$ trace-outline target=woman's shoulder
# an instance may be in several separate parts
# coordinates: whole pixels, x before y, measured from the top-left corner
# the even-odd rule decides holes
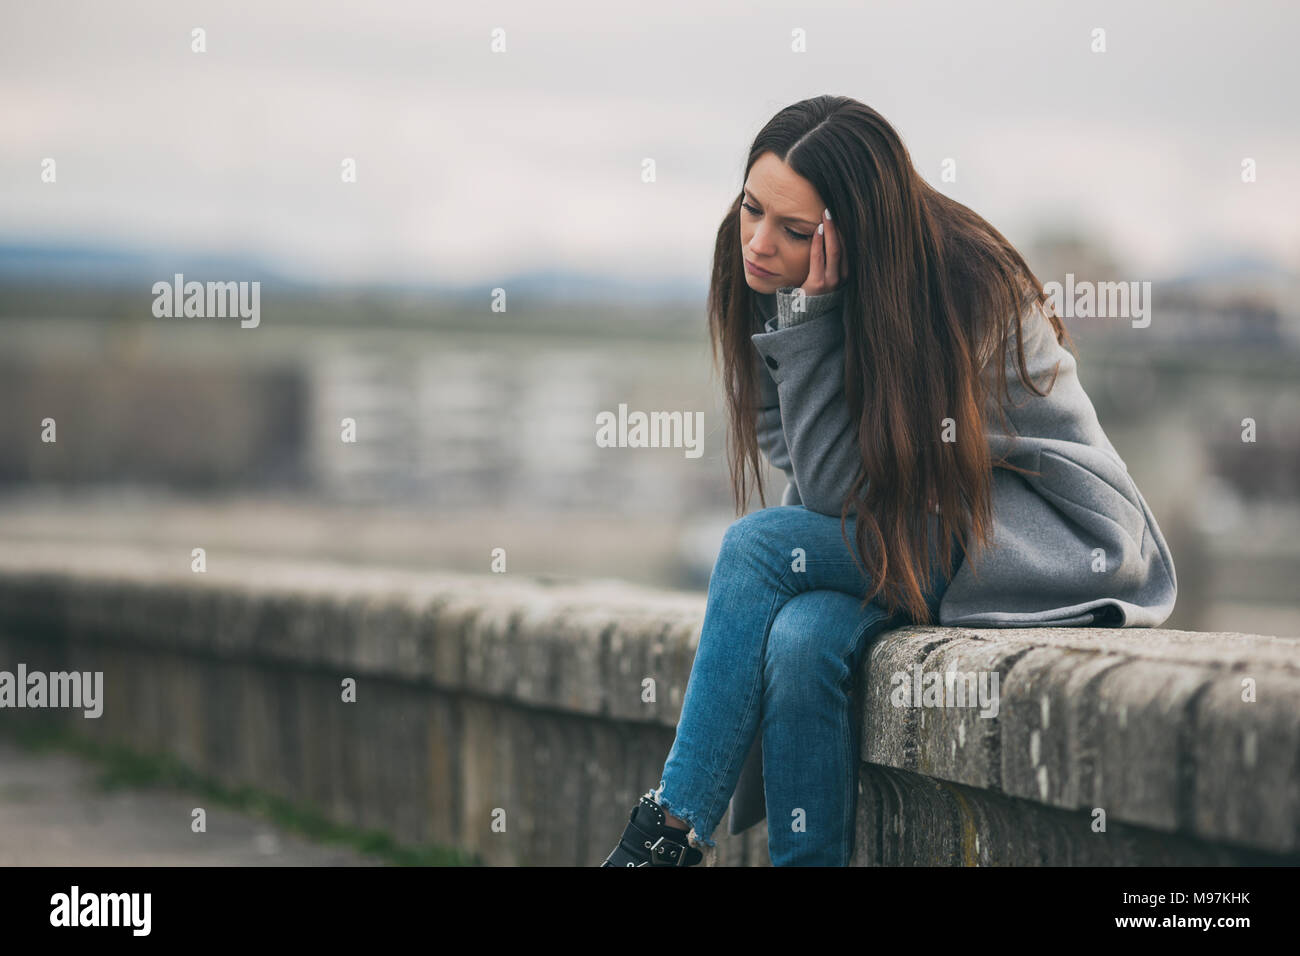
[[[1018,311],[994,317],[1001,322],[987,322],[977,330],[980,360],[979,365],[985,375],[996,375],[997,366],[993,360],[998,353],[1001,335],[1005,335],[1006,343],[1003,363],[1009,374],[1018,364],[1018,350],[1024,348],[1026,363],[1032,373],[1035,365],[1050,367],[1064,354],[1069,355],[1058,336],[1055,324],[1048,312],[1041,293],[1030,288],[1021,302]]]

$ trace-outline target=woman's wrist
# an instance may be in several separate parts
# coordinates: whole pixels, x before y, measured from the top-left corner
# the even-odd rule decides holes
[[[777,329],[784,329],[820,316],[832,311],[839,306],[842,299],[842,289],[838,288],[822,294],[810,296],[802,293],[795,287],[783,287],[776,292],[777,308]]]

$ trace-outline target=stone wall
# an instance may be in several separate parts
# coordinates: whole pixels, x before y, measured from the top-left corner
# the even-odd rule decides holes
[[[388,831],[401,842],[450,844],[477,853],[489,865],[597,865],[611,849],[638,794],[657,784],[673,735],[703,615],[703,594],[647,590],[614,581],[563,582],[510,575],[461,576],[209,554],[207,572],[192,573],[188,553],[8,541],[0,549],[0,669],[103,671],[103,716],[88,719],[79,711],[0,709],[0,730],[30,720],[56,720],[95,739],[173,756],[231,786],[250,785],[323,810],[339,822]],[[957,629],[918,627],[886,632],[873,645],[862,674],[863,746],[855,862],[860,865],[1163,864],[1300,863],[1300,638],[1140,629]],[[892,675],[915,669],[998,674],[998,713],[980,717],[978,707],[895,706]],[[767,865],[765,826],[730,837],[724,816],[712,865]],[[356,681],[356,702],[341,700],[346,678]],[[654,680],[654,701],[642,700],[646,678]]]

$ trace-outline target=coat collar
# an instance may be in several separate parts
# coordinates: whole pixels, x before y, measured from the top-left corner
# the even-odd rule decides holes
[[[777,313],[777,293],[759,293],[750,288],[750,294],[756,310],[764,325],[775,320]]]

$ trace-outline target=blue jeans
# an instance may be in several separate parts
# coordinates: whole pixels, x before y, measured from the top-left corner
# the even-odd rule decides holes
[[[709,581],[706,613],[673,744],[655,798],[669,812],[689,823],[699,844],[716,845],[711,836],[727,808],[756,733],[760,732],[770,854],[773,865],[848,865],[853,849],[860,746],[857,715],[851,712],[853,682],[871,637],[911,621],[901,610],[892,617],[874,601],[860,609],[869,583],[842,538],[840,520],[797,506],[768,507],[743,516],[727,529]],[[934,621],[947,582],[934,559],[935,571],[926,596]],[[936,556],[937,516],[931,516],[930,555]],[[850,516],[845,530],[852,542],[856,516]]]

